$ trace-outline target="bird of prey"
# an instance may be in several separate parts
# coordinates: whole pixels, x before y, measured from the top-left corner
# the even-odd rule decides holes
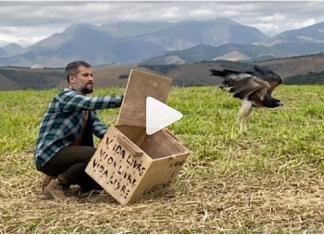
[[[255,71],[237,71],[226,69],[221,70],[223,71],[211,69],[211,76],[219,76],[224,78],[223,82],[219,87],[224,91],[231,93],[233,93],[233,97],[242,100],[242,105],[238,113],[237,122],[240,126],[240,133],[246,131],[246,122],[253,108],[275,108],[284,105],[281,101],[272,97],[271,95],[274,89],[282,83],[281,77],[271,70],[267,68],[264,68],[256,65],[253,67]]]

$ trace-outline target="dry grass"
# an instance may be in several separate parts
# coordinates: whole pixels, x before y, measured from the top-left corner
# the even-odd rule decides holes
[[[173,187],[164,197],[136,203],[129,206],[121,206],[105,192],[81,193],[78,188],[74,188],[68,193],[79,196],[79,200],[64,204],[56,203],[43,197],[40,186],[43,176],[34,169],[32,153],[40,119],[52,96],[57,90],[45,91],[4,92],[0,94],[1,119],[0,148],[0,212],[1,216],[0,231],[4,233],[242,233],[322,233],[324,229],[323,217],[324,203],[323,165],[324,147],[323,100],[324,88],[319,86],[291,87],[282,86],[275,92],[275,96],[283,100],[285,107],[275,110],[262,110],[254,111],[249,121],[249,133],[244,136],[238,135],[235,120],[239,102],[216,88],[209,87],[191,88],[174,88],[171,93],[168,104],[182,112],[185,116],[182,120],[170,126],[170,130],[183,140],[192,153]],[[98,112],[106,123],[114,124],[119,110],[107,110]],[[97,89],[96,94],[110,94],[123,91],[121,89]]]

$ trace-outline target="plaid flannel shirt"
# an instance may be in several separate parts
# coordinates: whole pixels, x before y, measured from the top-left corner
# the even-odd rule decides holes
[[[42,119],[39,134],[36,143],[36,147],[34,155],[34,160],[36,164],[42,166],[46,163],[62,148],[68,146],[76,140],[80,136],[83,125],[84,111],[89,110],[93,112],[94,123],[93,124],[93,134],[99,138],[102,139],[108,128],[98,117],[95,110],[113,108],[117,108],[121,106],[122,96],[118,95],[114,96],[109,96],[87,97],[80,94],[70,87],[69,87],[62,90],[59,94],[54,97]]]

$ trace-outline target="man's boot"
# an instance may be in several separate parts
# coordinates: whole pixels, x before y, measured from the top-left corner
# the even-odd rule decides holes
[[[59,182],[58,180],[54,179],[53,178],[45,188],[44,190],[44,194],[45,194],[51,198],[53,198],[58,201],[65,201],[69,199],[72,199],[72,197],[70,198],[66,196],[64,192],[63,187]]]
[[[45,191],[44,191],[46,186],[49,184],[52,179],[56,179],[56,176],[53,176],[45,175],[45,177],[42,184],[42,192],[45,193]],[[70,185],[63,185],[63,189],[64,191],[69,189],[70,187]]]
[[[46,186],[50,183],[51,180],[57,178],[54,176],[45,175],[45,177],[42,184],[42,190],[43,194],[45,191],[44,191]]]

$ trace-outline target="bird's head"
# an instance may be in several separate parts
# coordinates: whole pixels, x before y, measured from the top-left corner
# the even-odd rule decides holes
[[[276,108],[284,105],[283,104],[280,100],[274,98],[269,95],[266,95],[265,98],[264,103],[263,103],[265,107],[270,108]]]
[[[229,84],[222,84],[218,86],[218,87],[224,91],[229,91],[229,93],[232,89],[233,88],[227,85]]]
[[[275,108],[283,106],[283,104],[280,100],[272,98],[273,99],[269,99],[267,103],[269,104],[267,104],[269,108]]]
[[[277,101],[276,103],[277,107],[284,106],[284,105],[281,101]]]
[[[273,98],[274,105],[277,107],[284,106],[282,102],[280,100]]]
[[[221,83],[218,87],[224,91],[230,91],[233,86],[233,82],[229,79],[224,79],[222,83],[222,85]]]

